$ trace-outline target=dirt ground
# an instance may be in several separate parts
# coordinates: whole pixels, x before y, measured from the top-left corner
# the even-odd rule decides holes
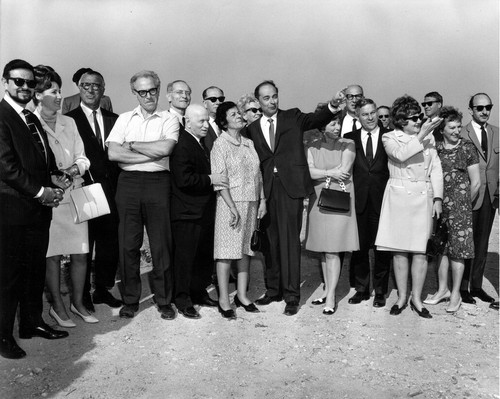
[[[74,398],[93,399],[126,398],[362,398],[499,398],[499,314],[480,301],[477,305],[463,305],[456,315],[445,313],[446,303],[428,307],[434,317],[430,320],[420,318],[408,308],[398,318],[388,314],[397,297],[394,282],[390,281],[390,294],[385,308],[374,309],[371,300],[358,305],[348,305],[347,300],[353,293],[348,284],[348,266],[343,269],[337,297],[339,308],[334,316],[323,316],[321,306],[313,306],[310,302],[321,294],[321,283],[317,259],[309,253],[303,253],[301,309],[296,316],[287,317],[282,314],[285,303],[273,303],[254,315],[237,309],[238,320],[226,321],[212,308],[201,308],[201,320],[189,320],[181,316],[173,321],[162,320],[152,302],[147,283],[147,273],[143,274],[144,294],[139,313],[132,320],[120,319],[116,310],[103,305],[96,306],[99,324],[91,325],[74,318],[77,325],[66,339],[49,341],[38,338],[17,341],[29,355],[21,360],[0,359],[0,398]],[[490,251],[483,288],[497,298],[499,290],[498,216],[490,242]],[[252,265],[250,298],[256,299],[264,293],[262,264],[257,260]],[[436,286],[436,268],[430,264],[423,296],[434,291]],[[48,303],[43,316],[50,325],[56,324],[48,315]]]

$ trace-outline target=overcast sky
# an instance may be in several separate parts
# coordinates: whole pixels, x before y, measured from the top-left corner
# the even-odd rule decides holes
[[[381,104],[391,105],[395,98],[406,93],[421,101],[426,92],[437,91],[443,95],[445,104],[457,106],[465,114],[464,122],[471,120],[466,106],[470,95],[483,91],[491,95],[495,107],[490,122],[498,126],[499,86],[499,0],[494,0],[223,0],[0,0],[0,67],[13,58],[23,58],[33,64],[50,64],[63,77],[63,96],[74,94],[77,90],[70,78],[79,67],[90,67],[101,72],[106,79],[106,93],[111,97],[116,112],[121,113],[133,108],[137,104],[127,85],[131,75],[142,69],[155,69],[162,81],[162,107],[168,106],[164,97],[167,81],[183,78],[192,86],[194,102],[201,102],[201,91],[209,85],[218,85],[224,90],[227,98],[233,100],[252,90],[263,79],[273,79],[279,87],[281,109],[297,106],[304,111],[313,110],[318,102],[327,100],[339,89],[350,83],[359,83],[364,87],[366,96]]]

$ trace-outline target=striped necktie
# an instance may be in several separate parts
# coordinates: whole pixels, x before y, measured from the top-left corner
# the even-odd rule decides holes
[[[24,109],[22,112],[25,116],[28,127],[30,131],[37,146],[44,156],[45,159],[47,159],[45,148],[42,140],[42,136],[36,123],[41,124],[37,118],[33,113],[28,110]]]

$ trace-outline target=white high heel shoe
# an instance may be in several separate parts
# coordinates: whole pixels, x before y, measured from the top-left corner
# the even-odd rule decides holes
[[[76,324],[70,319],[66,320],[62,320],[55,311],[52,306],[51,306],[49,310],[49,315],[56,321],[59,326],[67,328],[71,328],[76,327]]]
[[[82,318],[84,322],[94,324],[94,323],[98,323],[99,321],[97,318],[92,315],[90,315],[86,316],[80,313],[72,303],[70,306],[71,313],[72,312]]]

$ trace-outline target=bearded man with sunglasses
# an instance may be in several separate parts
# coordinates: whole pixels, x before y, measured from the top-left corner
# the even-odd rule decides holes
[[[169,112],[157,109],[160,90],[160,79],[154,71],[141,71],[131,77],[130,86],[139,103],[138,107],[119,116],[107,140],[109,160],[117,162],[122,171],[118,180],[116,201],[119,217],[119,246],[120,272],[122,281],[121,290],[124,306],[119,310],[120,317],[132,318],[138,310],[141,293],[140,262],[140,251],[143,241],[143,232],[145,226],[149,239],[153,268],[150,274],[150,287],[162,318],[169,320],[174,319],[176,315],[171,305],[173,284],[171,263],[172,245],[170,214],[170,202],[171,178],[169,168],[169,158],[178,139],[179,129],[178,119]]]
[[[223,91],[219,88],[215,86],[210,86],[203,91],[202,95],[203,103],[209,114],[209,127],[208,132],[204,139],[204,142],[209,151],[211,151],[214,141],[219,137],[220,133],[219,129],[215,122],[215,116],[218,106],[225,101],[225,97]]]
[[[481,185],[478,196],[473,201],[473,231],[475,259],[465,261],[465,268],[461,288],[462,301],[466,303],[475,303],[474,296],[485,302],[492,303],[496,301],[482,289],[482,283],[487,255],[489,238],[495,216],[495,210],[498,209],[499,193],[499,128],[488,123],[493,105],[489,96],[484,93],[477,93],[470,98],[469,109],[472,119],[461,131],[461,135],[474,143],[479,154],[480,176]]]
[[[32,99],[36,85],[33,67],[25,61],[17,59],[10,62],[5,66],[2,77],[5,95],[0,104],[0,356],[16,360],[27,355],[17,344],[13,336],[13,330],[17,308],[20,304],[19,337],[27,340],[35,336],[47,339],[67,338],[68,332],[51,329],[42,319],[43,303],[42,298],[45,280],[46,260],[52,211],[63,197],[63,191],[54,187],[55,180],[49,174],[57,169],[54,156],[50,148],[46,135],[40,122],[35,115],[25,109],[26,105]]]

